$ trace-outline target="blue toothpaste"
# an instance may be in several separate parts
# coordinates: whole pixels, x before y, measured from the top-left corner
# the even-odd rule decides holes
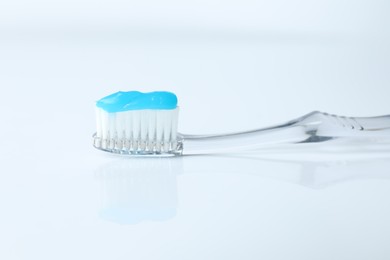
[[[120,91],[113,94],[107,96],[101,99],[96,102],[96,106],[106,111],[106,112],[113,113],[134,110],[154,109],[158,110],[171,110],[177,108],[177,99],[176,95],[170,92],[162,91],[158,91],[146,93],[135,91],[130,91],[126,92]]]

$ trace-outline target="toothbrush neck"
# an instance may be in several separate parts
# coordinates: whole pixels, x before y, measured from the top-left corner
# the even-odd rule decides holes
[[[343,117],[315,111],[299,118],[277,126],[250,131],[235,133],[216,135],[205,135],[199,136],[179,134],[179,142],[183,142],[183,154],[204,154],[234,152],[247,151],[287,144],[306,143],[319,143],[336,139],[343,139],[348,140],[352,139],[365,140],[369,142],[373,140],[378,140],[388,142],[390,138],[390,116],[386,116],[366,118],[361,118]]]
[[[205,154],[218,153],[235,152],[253,150],[260,148],[277,145],[278,144],[303,142],[310,137],[310,133],[307,133],[307,127],[296,125],[292,122],[283,125],[267,128],[244,132],[226,134],[216,135],[203,135],[199,136],[179,134],[179,141],[181,138],[183,145],[183,152],[185,155],[192,154]]]

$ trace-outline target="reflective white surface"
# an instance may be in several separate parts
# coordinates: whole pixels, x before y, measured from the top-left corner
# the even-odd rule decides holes
[[[28,23],[33,14],[14,16],[10,13],[18,7],[10,3],[0,11],[2,24],[0,31],[1,140],[0,159],[0,259],[284,259],[390,259],[390,148],[388,144],[369,147],[358,146],[343,153],[329,147],[323,150],[313,148],[259,151],[255,154],[213,155],[160,159],[118,157],[92,149],[91,137],[94,130],[94,101],[113,91],[135,89],[143,91],[168,90],[178,94],[180,107],[179,130],[184,133],[199,134],[239,131],[281,123],[314,110],[352,116],[368,116],[390,114],[390,60],[387,4],[379,1],[351,6],[348,1],[329,1],[329,5],[307,6],[301,12],[280,11],[288,14],[284,20],[259,15],[254,11],[246,17],[245,12],[251,10],[250,5],[240,7],[243,12],[237,19],[238,26],[232,26],[229,14],[236,10],[232,3],[225,6],[226,14],[212,15],[220,7],[214,0],[210,13],[199,8],[192,12],[206,15],[205,21],[194,15],[184,19],[186,12],[172,12],[172,19],[160,24],[154,15],[150,23],[135,23],[129,18],[119,27],[120,19],[113,19],[107,27],[89,27],[82,15],[75,15],[74,25],[64,23],[71,8],[49,14],[40,9],[40,19]],[[99,13],[105,10],[98,4],[89,17],[92,23],[99,24]],[[120,8],[106,11],[112,19],[120,12]],[[308,10],[317,10],[320,14],[310,13],[311,20],[302,15]],[[268,10],[279,10],[278,5],[268,3]],[[135,10],[146,10],[146,4],[139,4]],[[180,26],[170,26],[180,20],[187,21]],[[192,26],[202,20],[205,27]],[[324,10],[328,11],[336,17],[333,21]],[[90,5],[84,0],[80,10]]]
[[[327,161],[292,161],[260,158],[256,156],[203,156],[166,159],[132,159],[109,157],[94,151],[88,151],[88,155],[70,156],[61,160],[46,156],[34,164],[32,159],[23,161],[23,166],[14,166],[14,170],[2,175],[1,189],[2,221],[2,257],[10,259],[67,259],[71,258],[122,259],[133,257],[140,259],[177,259],[222,258],[231,259],[244,258],[253,259],[260,258],[283,259],[287,257],[305,259],[317,258],[322,259],[385,259],[389,254],[388,244],[390,227],[388,220],[390,216],[388,204],[390,180],[389,172],[390,164],[388,153],[377,158],[353,160],[351,158]]]

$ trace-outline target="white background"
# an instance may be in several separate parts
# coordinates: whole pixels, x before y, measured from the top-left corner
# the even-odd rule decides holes
[[[132,159],[115,157],[93,150],[90,137],[94,131],[94,102],[105,95],[121,90],[165,90],[177,93],[181,107],[179,129],[183,133],[200,134],[236,131],[266,126],[286,121],[315,110],[350,116],[368,116],[389,114],[390,74],[390,5],[388,1],[219,1],[215,0],[203,1],[40,1],[0,1],[0,84],[1,88],[0,213],[0,259],[334,259],[390,259],[390,220],[390,158],[388,145],[377,151],[363,153],[358,149],[348,154],[313,153],[240,155],[232,156],[199,156],[170,159]]]

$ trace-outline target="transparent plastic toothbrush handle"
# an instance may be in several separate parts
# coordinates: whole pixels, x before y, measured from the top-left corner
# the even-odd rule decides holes
[[[390,140],[390,115],[375,117],[348,117],[333,115],[321,112],[315,111],[299,118],[277,126],[243,132],[217,135],[191,135],[179,134],[179,140],[183,146],[183,154],[201,154],[210,153],[231,152],[247,150],[253,150],[283,144],[306,143],[319,143],[341,138],[348,139],[363,139],[378,142]]]

